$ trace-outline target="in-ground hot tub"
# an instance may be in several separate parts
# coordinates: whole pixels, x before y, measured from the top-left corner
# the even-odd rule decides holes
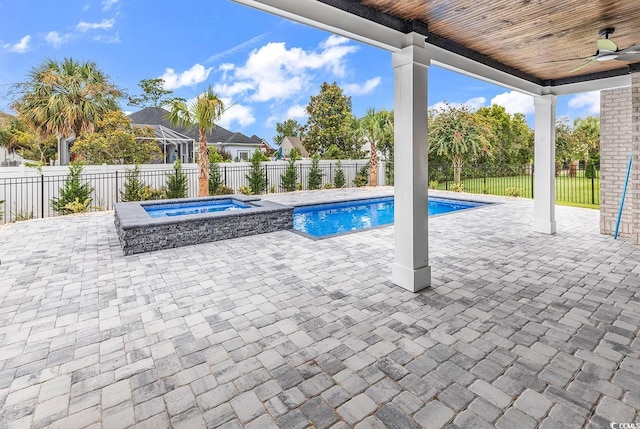
[[[293,207],[262,200],[254,196],[234,195],[225,196],[119,203],[115,205],[115,223],[121,246],[125,255],[147,252],[264,233],[290,229],[293,227]]]

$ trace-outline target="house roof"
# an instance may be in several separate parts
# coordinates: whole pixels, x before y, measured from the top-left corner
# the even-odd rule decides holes
[[[148,107],[127,116],[135,125],[161,126],[165,129],[171,129],[180,134],[192,139],[197,142],[199,138],[197,127],[189,128],[178,126],[174,126],[164,118],[169,113],[167,110],[157,107]],[[207,134],[207,141],[210,143],[219,143],[250,144],[255,145],[253,139],[241,133],[235,133],[217,125],[211,132]]]
[[[307,151],[302,144],[302,143],[299,137],[293,136],[286,136],[288,137],[284,137],[283,142],[286,140],[287,141],[295,148],[299,150],[302,157],[308,157],[309,155]]]
[[[628,72],[640,69],[640,54],[626,56],[630,61],[594,61],[587,67],[573,71],[596,53],[600,30],[607,28],[616,28],[610,38],[622,49],[639,44],[638,29],[640,25],[640,0],[601,0],[595,1],[573,0],[556,1],[504,0],[481,1],[461,0],[300,0],[294,2],[286,2],[279,0],[233,0],[267,11],[395,52],[405,48],[409,36],[426,41],[431,63],[536,95],[548,93],[563,94],[628,85]]]

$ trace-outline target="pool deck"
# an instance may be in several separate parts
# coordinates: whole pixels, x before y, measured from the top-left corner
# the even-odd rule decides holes
[[[628,241],[598,234],[599,211],[557,206],[558,234],[550,236],[532,232],[533,202],[529,199],[485,198],[503,203],[429,219],[433,287],[413,294],[389,283],[394,244],[393,225],[316,241],[285,231],[123,257],[111,212],[22,222],[0,227],[0,428],[262,428],[441,428],[599,428],[640,419],[640,250]],[[264,196],[274,202],[293,204],[390,194],[391,188],[301,192]]]

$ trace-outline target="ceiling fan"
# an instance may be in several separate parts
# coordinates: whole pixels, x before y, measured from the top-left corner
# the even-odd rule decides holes
[[[606,28],[599,31],[599,35],[605,38],[597,39],[597,51],[593,56],[582,58],[587,60],[585,63],[571,70],[570,72],[574,72],[583,68],[591,64],[596,61],[607,61],[611,60],[628,61],[636,61],[640,60],[640,45],[634,45],[621,50],[617,46],[609,37],[615,30],[614,28]]]

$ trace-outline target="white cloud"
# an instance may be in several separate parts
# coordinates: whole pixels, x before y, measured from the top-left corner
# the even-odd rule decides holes
[[[311,71],[326,70],[336,77],[343,77],[345,73],[345,57],[359,49],[354,45],[349,45],[347,39],[336,36],[330,36],[314,50],[306,50],[296,47],[288,49],[284,43],[269,43],[251,52],[245,64],[240,67],[225,65],[223,80],[228,80],[233,83],[227,87],[231,90],[237,82],[243,82],[253,92],[246,100],[253,102],[263,102],[273,100],[285,100],[298,95],[313,85]],[[232,96],[221,91],[223,96]]]
[[[176,73],[174,69],[170,68],[167,68],[164,74],[160,78],[164,79],[164,88],[168,90],[173,90],[181,87],[194,85],[202,82],[206,80],[211,72],[213,68],[206,68],[200,64],[197,63],[190,68],[181,73]]]
[[[499,105],[504,107],[508,114],[520,113],[525,115],[534,113],[535,110],[533,97],[516,91],[511,91],[503,93],[497,95],[491,99],[491,104]]]
[[[31,37],[30,35],[25,35],[27,36],[22,37],[19,42],[14,44],[8,43],[3,45],[4,49],[10,52],[22,53],[26,52],[29,48]]]
[[[103,0],[102,3],[102,9],[103,11],[107,11],[111,9],[114,5],[118,3],[118,0]]]
[[[69,33],[62,35],[56,31],[51,31],[45,35],[45,41],[53,47],[57,48],[66,43],[70,40],[71,36]]]
[[[306,107],[302,105],[295,105],[290,107],[287,111],[286,115],[286,119],[305,118],[308,116],[306,112]]]
[[[219,94],[223,94],[227,97],[232,97],[241,93],[245,92],[254,88],[253,84],[246,82],[236,82],[232,84],[221,84],[219,83],[213,86],[214,91]]]
[[[592,91],[594,92],[589,92],[578,94],[572,97],[568,102],[568,107],[575,109],[579,109],[586,108],[587,113],[592,114],[599,114],[600,110],[600,91]]]
[[[449,102],[441,101],[436,103],[429,107],[429,109],[438,110],[444,110],[449,106],[458,108],[463,106],[469,106],[472,110],[476,110],[479,108],[484,106],[486,102],[486,97],[474,97],[469,99],[464,102],[460,103],[456,102]]]
[[[119,39],[119,34],[114,34],[116,35],[101,35],[93,37],[92,40],[95,41],[105,43],[121,43],[121,39]]]
[[[110,19],[106,19],[98,23],[90,23],[82,21],[76,25],[76,29],[82,32],[85,32],[89,30],[95,30],[97,29],[104,30],[112,28],[115,23],[115,17]]]
[[[229,129],[234,121],[241,127],[245,127],[255,123],[256,120],[253,114],[253,109],[248,106],[238,104],[234,104],[225,111],[220,119],[216,124],[222,127]]]
[[[379,76],[368,80],[362,84],[346,84],[342,86],[345,94],[355,96],[363,95],[371,93],[381,82],[381,78]]]

